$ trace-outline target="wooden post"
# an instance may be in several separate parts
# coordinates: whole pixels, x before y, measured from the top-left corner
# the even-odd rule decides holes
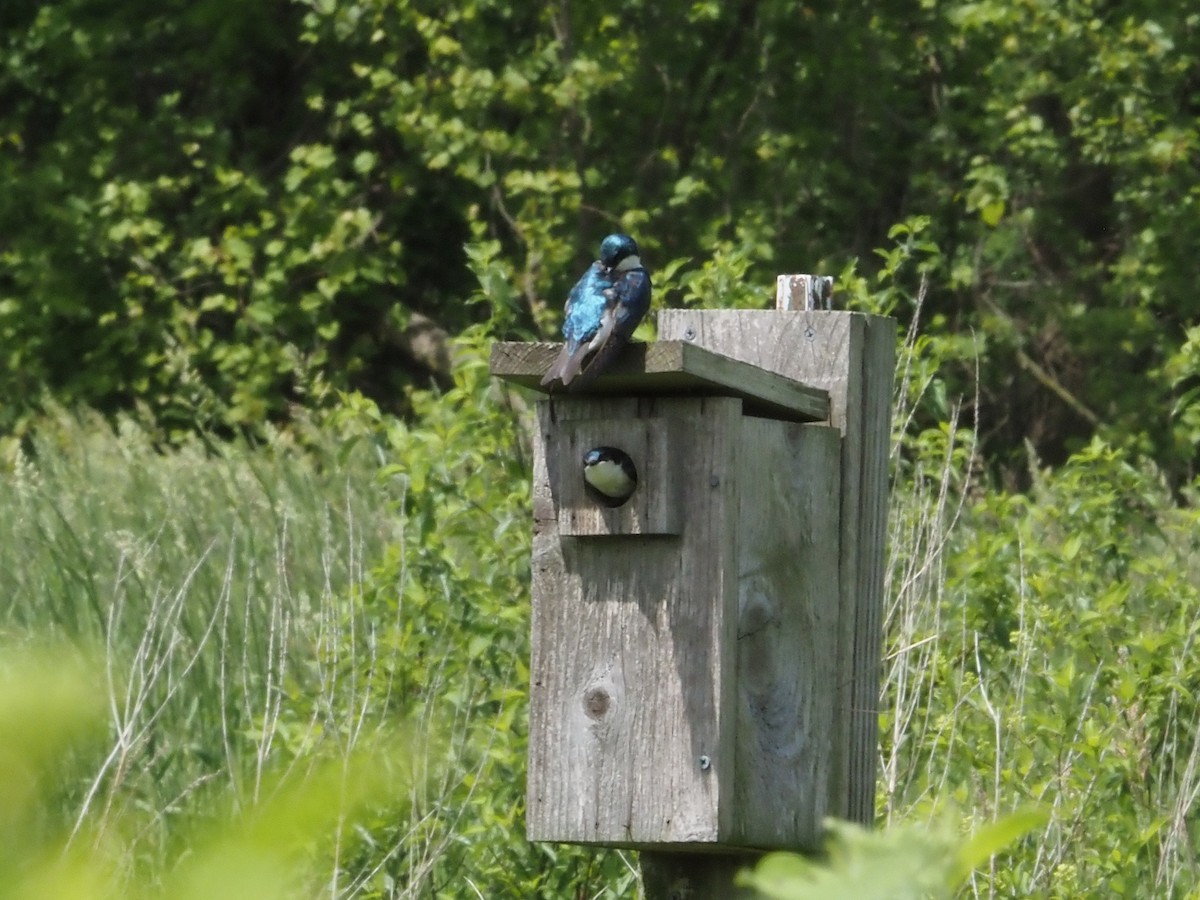
[[[663,311],[659,317],[660,343],[630,347],[605,374],[578,393],[555,394],[538,404],[534,456],[533,618],[527,830],[530,839],[641,848],[647,898],[734,898],[733,875],[765,849],[816,849],[828,814],[869,823],[873,817],[886,470],[894,341],[891,319],[808,308],[827,305],[828,279],[781,277],[780,311]],[[582,457],[596,445],[623,449],[637,469],[637,490],[616,509],[598,503],[582,486]],[[536,390],[559,345],[498,343],[492,350],[492,373]]]
[[[802,310],[808,311],[832,309],[833,278],[829,276],[802,275],[781,275],[777,277],[776,309],[781,311]]]
[[[756,892],[736,888],[734,883],[738,871],[753,866],[759,854],[727,855],[703,855],[692,853],[643,852],[640,859],[644,892],[646,900],[752,900],[757,896]]]

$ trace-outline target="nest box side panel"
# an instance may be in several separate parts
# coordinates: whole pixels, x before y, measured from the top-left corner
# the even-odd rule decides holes
[[[529,839],[649,847],[712,846],[731,825],[733,780],[733,690],[736,613],[736,467],[742,401],[730,398],[614,400],[558,398],[539,403],[534,459],[534,511],[531,678],[527,829]],[[559,434],[587,433],[588,424],[617,420],[629,422],[629,436],[667,434],[666,450],[639,472],[639,489],[661,479],[672,484],[678,500],[678,534],[563,534],[559,487],[580,461],[549,456],[570,441]]]
[[[844,763],[833,756],[839,621],[840,433],[834,427],[745,418],[742,425],[739,537],[739,595],[737,667],[737,724],[734,840],[739,844],[764,848],[809,849],[820,846],[823,820],[828,813],[831,770]]]
[[[892,318],[841,311],[663,310],[658,315],[659,340],[682,339],[830,392],[830,423],[843,433],[840,572],[842,596],[839,629],[843,676],[839,678],[834,754],[847,760],[846,770],[833,774],[831,815],[869,825],[874,823],[878,760],[878,723],[883,606],[883,576],[887,521],[891,402],[895,367],[896,323]]]

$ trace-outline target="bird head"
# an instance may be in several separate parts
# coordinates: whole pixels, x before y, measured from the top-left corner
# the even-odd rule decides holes
[[[600,246],[599,258],[601,263],[607,270],[621,272],[640,267],[641,263],[638,254],[638,247],[633,238],[626,234],[616,233],[608,236],[603,240]]]

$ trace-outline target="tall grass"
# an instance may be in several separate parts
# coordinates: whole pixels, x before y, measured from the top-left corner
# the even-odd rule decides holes
[[[976,458],[974,430],[960,427],[956,408],[940,428],[916,430],[909,427],[931,381],[915,319],[900,366],[888,567],[880,790],[881,819],[887,824],[936,819],[947,807],[959,810],[967,830],[1032,802],[1049,812],[1049,823],[972,877],[965,892],[974,897],[1077,896],[1191,897],[1200,889],[1200,858],[1196,850],[1200,765],[1200,670],[1195,661],[1200,625],[1200,516],[1192,492],[1174,495],[1152,467],[1097,440],[1056,471],[1043,469],[1030,457],[1032,490],[1021,495],[990,486]]]
[[[281,442],[258,449],[204,446],[197,442],[161,454],[129,420],[113,430],[97,418],[61,415],[41,428],[26,451],[13,450],[0,485],[0,623],[7,646],[56,640],[89,652],[99,648],[103,676],[92,685],[92,703],[104,709],[109,732],[103,753],[88,755],[62,793],[60,814],[68,821],[70,842],[124,841],[127,870],[160,871],[183,851],[179,819],[255,805],[294,768],[309,769],[331,752],[344,756],[383,722],[387,704],[377,702],[376,659],[344,659],[345,653],[379,654],[360,601],[370,566],[397,537],[397,527],[377,476],[379,463],[360,453],[334,468]]]

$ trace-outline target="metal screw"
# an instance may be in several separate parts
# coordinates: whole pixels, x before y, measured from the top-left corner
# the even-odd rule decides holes
[[[720,485],[720,480],[718,476],[712,475],[710,478],[709,483],[711,488],[716,488]]]
[[[711,760],[709,756],[705,755],[701,755],[698,760],[700,769],[703,771],[708,771],[711,767]]]
[[[816,333],[814,329],[810,325],[805,328],[804,335],[808,341],[812,341],[815,337]]]
[[[687,327],[684,332],[684,339],[690,341],[694,339],[696,335],[695,329],[692,327]]]

